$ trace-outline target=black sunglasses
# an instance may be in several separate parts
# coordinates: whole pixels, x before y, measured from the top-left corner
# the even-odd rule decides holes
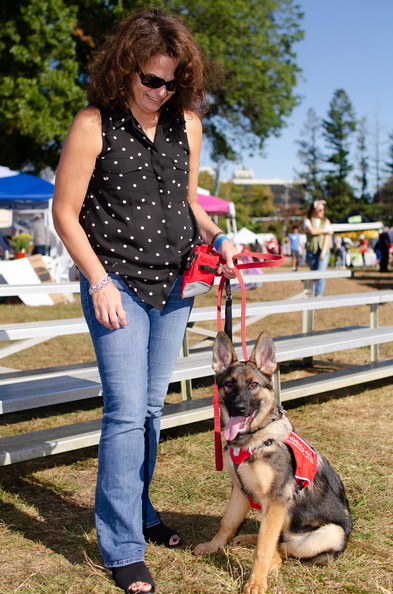
[[[141,83],[148,88],[157,89],[165,85],[167,90],[171,92],[178,90],[178,80],[174,79],[169,81],[165,81],[165,80],[152,74],[144,74],[138,67],[138,73],[140,77]]]

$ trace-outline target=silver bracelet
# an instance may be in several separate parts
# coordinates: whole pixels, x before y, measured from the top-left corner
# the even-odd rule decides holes
[[[88,292],[91,296],[92,295],[96,293],[100,290],[107,286],[112,281],[111,277],[107,274],[97,283],[89,287]]]

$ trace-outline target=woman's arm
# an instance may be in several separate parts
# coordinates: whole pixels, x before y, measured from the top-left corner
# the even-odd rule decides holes
[[[330,247],[331,236],[333,235],[333,232],[331,228],[331,224],[329,220],[326,219],[326,226],[325,230],[326,234],[324,240],[323,246],[321,252],[321,258],[324,258],[327,252],[329,251]]]
[[[198,204],[197,193],[199,169],[199,161],[202,142],[202,125],[199,117],[195,114],[188,111],[185,115],[187,133],[190,150],[189,161],[189,168],[188,201],[192,209],[198,223],[203,241],[209,244],[214,236],[221,230],[214,222],[202,207]],[[233,259],[237,252],[237,250],[228,239],[222,241],[218,249],[219,252],[227,262],[223,267],[223,273],[228,278],[234,278],[235,275],[233,271],[234,267]]]
[[[97,284],[106,275],[106,271],[94,252],[82,227],[79,222],[79,215],[95,165],[95,161],[102,148],[101,116],[99,110],[94,107],[89,107],[80,111],[74,119],[66,138],[57,170],[53,201],[53,217],[55,228],[70,255],[79,269],[92,285]],[[126,325],[125,313],[122,307],[119,291],[111,283],[93,295],[93,301],[97,319],[105,326],[109,328],[119,328],[119,321],[122,327]]]
[[[313,226],[310,219],[306,219],[304,223],[304,229],[307,234],[315,236],[316,235],[330,235],[333,233],[327,229],[323,228],[324,229],[320,228],[313,227]]]
[[[324,240],[323,246],[321,252],[320,257],[323,259],[328,251],[329,251],[330,245],[330,235],[328,234],[326,234]]]

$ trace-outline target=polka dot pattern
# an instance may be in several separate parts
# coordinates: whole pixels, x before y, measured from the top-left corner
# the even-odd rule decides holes
[[[112,113],[102,108],[103,148],[97,159],[96,164],[80,214],[80,221],[94,250],[107,271],[121,275],[125,281],[143,301],[159,309],[164,309],[169,293],[178,274],[187,262],[195,245],[201,243],[197,222],[187,201],[189,148],[184,121],[170,120],[169,109],[164,109],[160,115],[154,143],[147,138],[135,118],[129,113]]]

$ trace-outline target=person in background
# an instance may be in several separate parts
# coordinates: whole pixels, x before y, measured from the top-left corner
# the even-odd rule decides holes
[[[144,561],[146,541],[172,548],[182,545],[180,534],[162,522],[149,497],[149,487],[155,466],[162,410],[172,372],[179,353],[193,300],[180,297],[182,272],[190,260],[195,246],[204,242],[212,245],[224,257],[223,273],[228,278],[235,278],[233,258],[238,251],[197,202],[197,190],[202,133],[201,116],[207,108],[206,62],[199,46],[182,20],[157,9],[145,9],[132,14],[119,23],[114,33],[95,54],[90,70],[89,96],[92,104],[77,114],[65,140],[57,172],[53,203],[53,213],[56,230],[80,271],[82,304],[95,349],[104,398],[102,433],[99,447],[95,513],[97,534],[104,565],[111,569],[115,584],[128,593],[155,593],[154,581]]]
[[[389,255],[390,245],[389,226],[384,226],[378,240],[378,250],[380,253],[380,272],[388,272]]]
[[[270,254],[278,254],[280,251],[280,247],[276,238],[274,237],[270,237],[272,238],[267,241],[266,246],[267,252]]]
[[[33,239],[33,245],[34,245],[32,253],[33,255],[37,254],[46,255],[48,254],[48,231],[46,227],[43,215],[41,213],[34,216],[34,219],[32,224],[31,231]]]
[[[346,245],[341,236],[337,235],[334,235],[333,240],[333,250],[335,258],[335,268],[340,269],[346,269],[346,258],[347,252]]]
[[[364,267],[366,264],[366,255],[368,248],[368,242],[364,235],[362,233],[359,237],[359,250],[362,256],[363,264]]]
[[[330,222],[325,215],[325,209],[326,201],[322,200],[316,200],[310,207],[307,216],[303,224],[303,228],[307,238],[306,243],[306,260],[311,270],[317,270],[324,271],[328,267],[330,252],[330,241],[333,234]],[[315,285],[315,296],[322,296],[325,288],[325,279],[319,279]]]
[[[7,251],[9,254],[10,248],[10,247],[2,232],[0,230],[0,259],[5,259],[6,257]]]
[[[291,233],[288,234],[288,238],[290,246],[290,250],[291,260],[292,271],[296,271],[299,262],[300,242],[300,235],[298,225],[293,225]]]

